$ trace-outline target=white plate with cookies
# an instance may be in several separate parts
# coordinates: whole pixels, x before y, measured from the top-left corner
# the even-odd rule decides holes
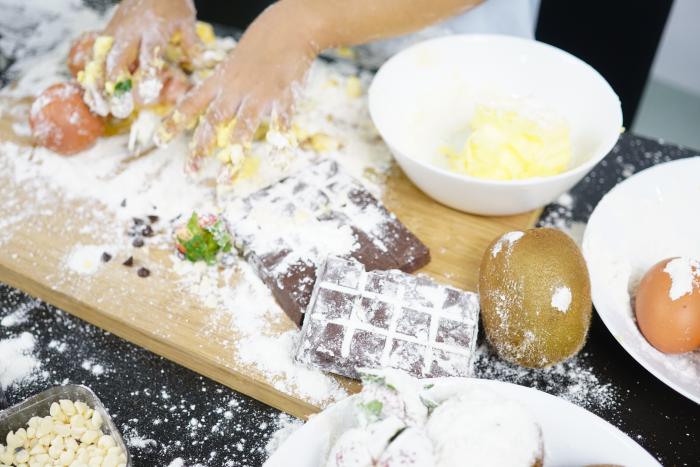
[[[422,380],[426,385],[431,385],[442,394],[456,396],[478,389],[498,396],[502,399],[515,402],[528,412],[539,427],[543,452],[543,466],[548,467],[580,467],[598,465],[633,466],[638,467],[655,467],[661,465],[651,455],[621,431],[597,416],[567,401],[537,390],[501,381],[463,378],[437,378]],[[318,415],[312,417],[306,424],[291,435],[266,462],[265,467],[313,467],[326,466],[331,448],[342,433],[346,432],[354,423],[359,395],[354,395],[330,406]],[[504,441],[501,449],[514,449],[511,442]],[[461,429],[456,416],[453,430]],[[469,465],[469,459],[463,459],[463,465]],[[399,463],[387,465],[404,465]]]

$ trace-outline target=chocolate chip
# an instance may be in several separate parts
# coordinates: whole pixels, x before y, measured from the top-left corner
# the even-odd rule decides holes
[[[147,216],[149,220],[149,221],[151,224],[155,223],[159,221],[159,216],[155,215],[149,215]]]
[[[121,207],[126,207],[126,199],[123,199],[120,204]]]
[[[144,278],[149,276],[150,274],[150,270],[144,267],[142,267],[138,269],[137,274],[140,277]]]
[[[139,248],[144,246],[144,241],[141,237],[137,237],[133,240],[132,244],[134,247]]]
[[[112,259],[112,255],[106,252],[103,252],[101,258],[102,261],[106,263],[107,262],[108,262]]]
[[[154,234],[154,232],[150,225],[147,225],[141,229],[141,234],[145,237],[152,237]]]
[[[121,264],[125,265],[123,266],[131,267],[133,264],[134,263],[133,256],[131,256]]]

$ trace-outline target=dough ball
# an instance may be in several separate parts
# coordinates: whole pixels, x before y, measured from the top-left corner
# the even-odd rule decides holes
[[[388,446],[379,458],[375,465],[378,467],[431,467],[435,466],[432,443],[423,430],[418,428],[409,427],[400,433]]]
[[[426,431],[434,446],[435,467],[460,467],[468,464],[477,466],[542,467],[544,451],[540,427],[530,413],[517,402],[503,398],[498,395],[481,388],[473,388],[449,399],[437,407],[431,415],[426,426]]]
[[[59,83],[48,88],[37,97],[31,107],[29,121],[36,143],[62,155],[70,155],[90,148],[104,132],[104,122],[100,117],[91,112],[83,100],[81,87],[74,83]]]

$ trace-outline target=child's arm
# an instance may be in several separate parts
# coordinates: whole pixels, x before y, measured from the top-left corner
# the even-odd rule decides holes
[[[173,135],[204,113],[194,135],[194,156],[201,156],[210,152],[214,144],[217,127],[236,118],[237,123],[231,137],[233,143],[249,140],[262,118],[274,112],[284,125],[292,113],[295,87],[301,84],[311,63],[318,53],[328,48],[353,45],[412,32],[459,13],[477,4],[479,0],[283,0],[264,11],[248,28],[238,45],[210,78],[188,95],[165,122],[162,134]]]

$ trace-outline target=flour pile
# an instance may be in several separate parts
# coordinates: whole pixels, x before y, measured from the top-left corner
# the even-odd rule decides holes
[[[16,337],[0,340],[0,354],[2,357],[0,360],[0,386],[5,387],[27,379],[40,369],[40,363],[33,354],[35,342],[34,336],[27,332],[25,332]]]

